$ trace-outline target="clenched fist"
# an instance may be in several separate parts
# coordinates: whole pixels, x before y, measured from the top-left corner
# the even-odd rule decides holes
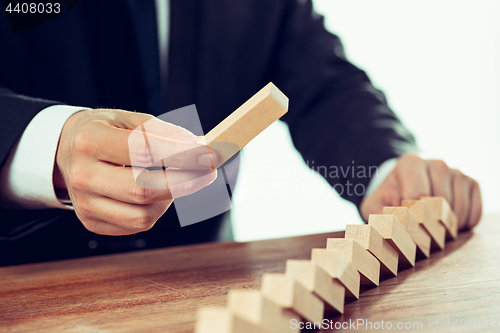
[[[426,160],[414,154],[408,154],[400,157],[394,169],[376,191],[363,199],[360,208],[362,218],[367,222],[369,214],[381,214],[384,206],[400,206],[402,200],[411,200],[418,199],[422,196],[441,196],[446,199],[459,218],[459,229],[472,228],[478,224],[482,213],[482,201],[478,183],[458,170],[450,168],[446,163],[440,160]]]
[[[122,235],[131,234],[150,229],[172,203],[174,198],[191,194],[212,183],[217,178],[217,172],[213,167],[218,161],[218,154],[206,146],[196,143],[201,139],[185,129],[157,119],[150,115],[119,110],[88,110],[76,113],[69,118],[62,131],[56,157],[56,166],[54,172],[54,182],[56,189],[63,189],[67,190],[77,215],[85,227],[94,233],[110,235]],[[157,166],[150,171],[146,167]]]

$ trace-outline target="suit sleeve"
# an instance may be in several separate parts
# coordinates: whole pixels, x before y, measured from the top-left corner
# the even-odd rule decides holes
[[[411,151],[417,150],[414,138],[388,106],[383,93],[374,87],[365,72],[351,64],[345,57],[340,39],[326,30],[323,23],[323,18],[314,12],[311,1],[298,0],[288,2],[282,18],[282,28],[278,39],[276,56],[270,67],[275,70],[271,78],[290,98],[289,112],[282,119],[288,124],[294,145],[301,154],[308,165],[325,177],[341,196],[359,207],[371,177],[375,175],[376,168],[385,161]]]
[[[3,167],[10,152],[10,151],[29,123],[35,116],[39,112],[50,105],[62,104],[57,102],[30,97],[17,94],[7,89],[0,87],[0,114],[2,118],[0,122],[0,167]]]
[[[0,168],[3,168],[7,160],[11,150],[15,145],[27,126],[37,113],[49,106],[59,104],[58,102],[29,97],[17,94],[8,89],[0,88],[0,114],[2,118],[0,122]],[[60,210],[17,210],[3,207],[5,208],[0,208],[0,216],[2,216],[2,223],[0,223],[0,241],[13,240],[53,222],[61,216]]]

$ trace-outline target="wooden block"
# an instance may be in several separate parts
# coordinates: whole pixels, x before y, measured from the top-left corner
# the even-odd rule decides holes
[[[229,310],[225,308],[217,308],[201,308],[197,311],[196,316],[195,333],[232,333],[232,318],[231,314]]]
[[[429,205],[426,201],[416,200],[402,200],[402,206],[408,207],[419,223],[421,225],[422,225],[431,237],[431,249],[443,249],[445,245],[446,235],[446,229],[443,224],[439,222],[437,218],[433,213]]]
[[[328,273],[332,279],[337,279],[342,283],[345,288],[345,297],[349,299],[359,299],[360,278],[360,274],[342,252],[337,250],[317,249],[312,249],[311,259]]]
[[[286,275],[293,278],[304,286],[308,290],[313,293],[325,302],[325,313],[343,313],[344,300],[345,296],[345,287],[336,279],[332,279],[327,272],[315,263],[309,260],[287,260],[286,267]]]
[[[364,248],[376,257],[381,262],[381,274],[385,275],[388,274],[396,276],[397,275],[398,261],[398,253],[382,236],[379,232],[369,225],[346,225],[345,238],[352,239],[359,243]]]
[[[218,167],[228,160],[235,154],[272,123],[282,117],[288,111],[288,99],[273,83],[269,83],[226,118],[208,133],[197,143],[206,144],[218,152],[221,158],[217,166]]]
[[[338,238],[327,238],[327,249],[332,250],[340,250],[358,271],[360,274],[360,281],[361,285],[375,286],[379,286],[380,267],[380,263],[372,254],[367,251],[359,244],[352,239]]]
[[[444,197],[421,197],[421,200],[425,200],[429,205],[431,209],[438,218],[441,223],[445,226],[448,239],[456,239],[458,236],[458,219],[456,215],[451,208],[449,204]]]
[[[283,308],[265,296],[261,295],[262,303],[262,322],[264,327],[269,328],[274,332],[281,333],[296,332],[300,332],[300,328],[292,329],[290,324],[292,320],[299,322],[301,321],[301,317],[292,310]]]
[[[427,258],[430,256],[431,238],[429,234],[425,231],[424,227],[420,225],[414,216],[408,208],[409,207],[383,207],[383,214],[394,215],[400,223],[404,226],[405,230],[409,233],[411,237],[417,246],[417,248],[421,254]]]
[[[394,215],[370,214],[368,224],[375,228],[397,251],[399,255],[398,261],[400,265],[413,267],[415,265],[416,251],[416,245],[409,234],[399,222]]]
[[[263,295],[283,308],[292,310],[307,320],[313,322],[322,322],[324,311],[324,302],[294,279],[284,274],[264,274],[262,278],[262,291]]]
[[[263,296],[261,292],[253,290],[231,290],[228,296],[228,308],[233,315],[239,318],[246,323],[247,332],[271,333],[272,332],[277,333],[300,332],[299,328],[295,329],[290,329],[290,321],[293,320],[300,322],[300,317],[292,311],[287,309],[283,309],[278,305],[267,298]]]

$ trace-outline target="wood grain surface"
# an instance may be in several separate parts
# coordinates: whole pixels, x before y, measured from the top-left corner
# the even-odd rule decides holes
[[[342,232],[246,243],[224,243],[187,246],[81,259],[0,268],[0,332],[193,332],[196,308],[203,306],[226,306],[227,292],[234,289],[258,289],[263,273],[285,273],[286,259],[309,259],[313,248],[326,248],[326,237],[344,237]],[[343,315],[331,318],[335,321],[344,322],[361,319],[373,322],[423,322],[422,332],[428,330],[428,322],[437,320],[442,331],[454,331],[442,328],[447,319],[456,320],[496,320],[500,326],[500,215],[493,215],[485,218],[473,232],[461,233],[456,241],[448,242],[444,250],[432,253],[429,259],[417,261],[415,267],[400,272],[397,277],[382,280],[379,288],[362,290],[360,299],[346,304]],[[361,328],[356,332],[369,331]]]

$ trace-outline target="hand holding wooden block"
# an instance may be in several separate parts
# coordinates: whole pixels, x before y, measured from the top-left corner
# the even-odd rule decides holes
[[[446,239],[446,229],[443,224],[439,222],[437,218],[432,211],[429,205],[426,201],[418,200],[402,200],[402,206],[408,207],[419,223],[421,225],[422,225],[431,237],[431,248],[437,248],[442,250],[444,248]]]
[[[383,207],[383,214],[394,215],[400,223],[404,226],[405,230],[409,233],[416,245],[421,254],[428,258],[430,256],[431,240],[430,235],[426,231],[423,226],[420,225],[414,216],[411,212],[407,207]]]
[[[442,197],[421,197],[421,201],[422,200],[426,201],[429,205],[431,209],[438,218],[441,223],[445,226],[448,239],[456,239],[458,236],[458,219],[456,215],[451,208],[448,202]]]
[[[370,214],[368,224],[377,230],[399,253],[399,263],[403,265],[408,265],[413,267],[415,265],[416,251],[416,246],[411,237],[394,215]]]
[[[309,260],[287,260],[286,267],[286,275],[293,278],[304,286],[308,290],[313,293],[325,302],[325,313],[343,313],[344,300],[345,296],[345,287],[336,279],[332,279],[320,266]]]
[[[361,285],[375,286],[379,286],[380,268],[380,263],[372,254],[367,251],[358,243],[352,239],[338,238],[327,238],[327,249],[332,250],[337,250],[342,252],[358,271],[360,274],[360,281]]]
[[[292,310],[307,320],[314,322],[322,322],[324,311],[324,302],[294,279],[283,274],[264,274],[262,280],[262,291],[263,295],[283,308]]]
[[[312,249],[311,257],[312,261],[318,265],[328,273],[331,278],[339,280],[344,286],[346,288],[345,293],[345,297],[351,299],[359,299],[360,277],[359,273],[351,262],[347,259],[343,253],[337,250],[317,249]]]
[[[273,83],[269,83],[226,118],[208,133],[198,143],[207,145],[218,153],[220,157],[217,168],[227,161],[247,144],[256,136],[275,121],[282,117],[288,111],[288,99]]]
[[[369,225],[346,225],[345,238],[353,239],[378,259],[381,264],[381,274],[390,274],[396,276],[398,267],[398,253],[380,234],[376,229]]]

